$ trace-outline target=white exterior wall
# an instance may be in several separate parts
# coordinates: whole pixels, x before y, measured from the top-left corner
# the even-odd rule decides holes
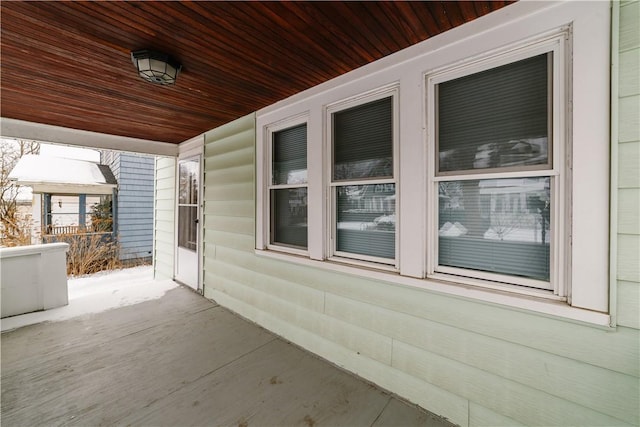
[[[63,195],[53,194],[51,198],[51,225],[56,226],[79,226],[79,218],[80,208],[78,195]],[[99,196],[86,195],[86,203],[84,207],[85,213],[85,225],[89,226],[91,223],[91,218],[90,214],[93,205],[100,202],[101,197]]]
[[[41,242],[42,218],[42,194],[37,193],[33,194],[31,210],[30,214],[31,214],[32,223],[31,230],[31,244],[37,244]]]
[[[0,248],[0,266],[1,302],[0,317],[13,316],[42,310],[46,310],[64,306],[68,304],[68,293],[66,267],[66,254],[69,249],[69,243],[51,243],[5,248]]]

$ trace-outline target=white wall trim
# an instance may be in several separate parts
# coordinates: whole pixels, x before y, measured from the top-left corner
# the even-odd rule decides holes
[[[89,148],[95,148],[142,153],[155,155],[174,156],[178,155],[178,145],[170,143],[157,141],[134,138],[75,129],[37,123],[7,118],[0,118],[0,133],[1,137],[31,140],[46,143],[54,143]]]
[[[20,185],[32,187],[34,193],[71,194],[105,195],[110,195],[113,193],[113,189],[117,189],[117,185],[111,184],[99,184],[101,185],[83,184],[55,183],[34,182],[26,181],[20,181]]]
[[[179,158],[186,158],[204,154],[204,133],[195,137],[183,142],[178,145],[178,150],[177,150]]]
[[[204,261],[203,257],[204,251],[204,183],[204,159],[202,154],[204,147],[198,145],[199,142],[204,143],[203,135],[201,139],[197,138],[193,146],[187,151],[179,155],[175,165],[174,196],[174,267],[173,269],[174,279],[181,280],[179,273],[179,266],[180,250],[178,245],[179,241],[178,233],[179,231],[179,207],[180,203],[179,199],[180,183],[180,163],[183,161],[190,161],[194,160],[198,162],[199,173],[198,180],[197,243],[196,253],[197,263],[197,274],[195,286],[196,291],[203,292],[203,267]],[[191,287],[194,284],[185,283]]]
[[[618,218],[617,214],[618,206],[618,182],[619,166],[618,161],[619,151],[618,147],[619,133],[618,121],[619,113],[619,45],[620,19],[620,1],[612,1],[611,30],[611,117],[610,132],[611,136],[610,181],[610,218],[609,267],[609,310],[611,317],[611,322],[612,326],[617,326],[617,263],[618,257],[617,253],[618,237]]]

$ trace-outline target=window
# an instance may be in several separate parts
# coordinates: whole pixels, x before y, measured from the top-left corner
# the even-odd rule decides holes
[[[396,189],[394,145],[394,96],[387,91],[365,101],[359,100],[357,105],[342,104],[328,108],[331,139],[331,177],[330,181],[331,201],[331,237],[330,242],[331,256],[392,265],[396,265]]]
[[[187,159],[179,162],[178,173],[178,246],[193,251],[197,251],[198,231],[198,201],[199,197],[198,193],[199,185],[199,159]]]
[[[442,273],[456,280],[463,277],[549,290],[560,293],[557,269],[562,263],[558,249],[563,239],[563,187],[566,173],[560,160],[566,143],[562,130],[561,112],[567,108],[561,94],[563,83],[561,41],[559,37],[549,42],[505,56],[489,58],[463,70],[454,69],[428,77],[432,109],[434,173],[431,178],[432,192],[430,211],[435,217],[432,242],[432,274]]]
[[[271,144],[270,159],[269,212],[270,223],[269,230],[269,245],[294,250],[306,250],[308,242],[307,223],[307,127],[306,122],[282,129],[273,130],[269,131]]]
[[[609,58],[607,6],[594,4],[587,9],[568,2],[553,6],[529,3],[511,6],[523,13],[511,21],[489,15],[477,31],[451,31],[450,37],[434,38],[257,112],[257,154],[256,248],[259,255],[394,284],[607,325],[609,320],[608,219]],[[279,134],[305,124],[307,164],[290,168],[305,171],[305,181],[289,181],[290,172],[273,175],[286,150],[278,151]],[[306,231],[307,241],[295,240],[292,227]],[[298,217],[293,206],[305,206]]]

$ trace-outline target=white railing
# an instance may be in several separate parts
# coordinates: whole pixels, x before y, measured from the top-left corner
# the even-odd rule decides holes
[[[69,247],[68,243],[51,243],[35,245],[5,248],[0,248],[0,279],[1,301],[0,318],[68,305],[68,294],[66,268],[66,253]]]

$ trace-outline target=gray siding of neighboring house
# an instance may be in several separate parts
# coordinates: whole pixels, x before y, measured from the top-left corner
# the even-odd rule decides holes
[[[155,163],[153,157],[126,153],[110,152],[103,155],[103,161],[111,166],[112,170],[118,181],[117,208],[117,231],[121,252],[120,259],[125,260],[151,258],[153,247],[154,167]]]
[[[154,157],[145,157],[137,155],[121,153],[119,167],[118,212],[118,232],[121,251],[121,259],[150,258],[152,254],[153,237],[153,200],[154,178]]]
[[[112,172],[118,181],[120,174],[120,164],[119,160],[121,153],[116,151],[104,150],[101,154],[101,163],[104,164],[109,165]]]

